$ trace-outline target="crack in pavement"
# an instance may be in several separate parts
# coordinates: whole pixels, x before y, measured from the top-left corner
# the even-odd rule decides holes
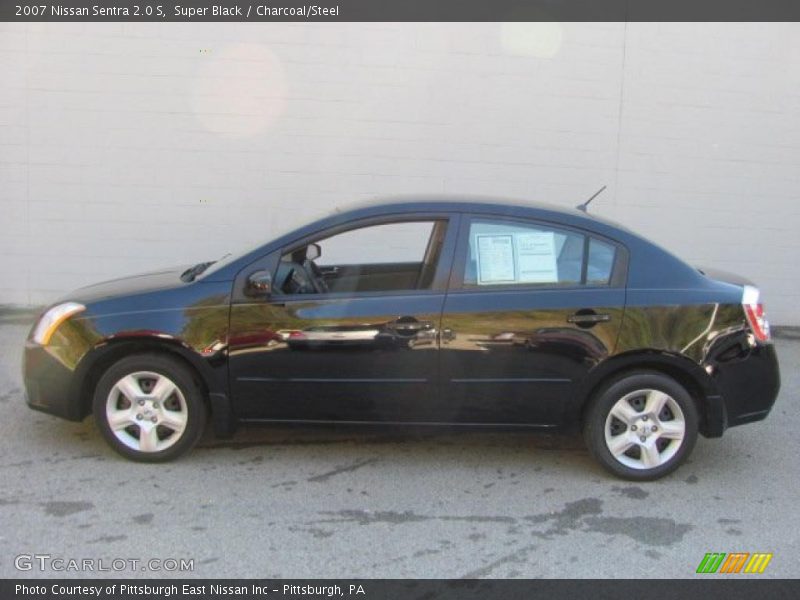
[[[506,564],[511,563],[523,564],[527,558],[527,554],[538,547],[532,544],[519,549],[483,566],[467,573],[461,576],[460,579],[477,579],[486,577],[495,569]]]
[[[393,511],[375,511],[350,509],[338,511],[325,511],[320,514],[339,518],[320,519],[307,524],[324,523],[340,523],[355,522],[361,525],[367,525],[375,523],[401,524],[434,520],[443,521],[481,522],[498,523],[517,523],[517,518],[505,516],[430,516],[417,514],[412,511],[397,512]]]
[[[58,517],[65,517],[80,512],[91,510],[95,508],[94,503],[83,501],[52,501],[50,502],[40,503],[46,514]]]
[[[339,474],[354,471],[371,464],[378,462],[378,458],[371,458],[351,464],[352,465],[338,467],[328,472],[313,476],[307,479],[308,482],[323,482]]]

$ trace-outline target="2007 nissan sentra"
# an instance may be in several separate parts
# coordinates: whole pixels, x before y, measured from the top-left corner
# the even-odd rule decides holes
[[[673,471],[693,449],[698,435],[720,437],[727,428],[766,418],[779,391],[779,366],[757,287],[737,277],[693,267],[627,229],[582,212],[538,204],[485,200],[417,200],[369,204],[324,218],[252,250],[220,261],[115,280],[77,290],[45,310],[31,331],[25,350],[24,375],[29,406],[73,421],[92,414],[109,445],[129,459],[154,462],[172,459],[192,448],[210,418],[217,436],[231,436],[239,422],[310,422],[468,426],[564,430],[581,427],[589,450],[602,465],[620,477],[638,480],[655,479]]]

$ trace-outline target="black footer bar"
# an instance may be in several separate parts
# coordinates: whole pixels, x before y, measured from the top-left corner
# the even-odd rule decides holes
[[[733,600],[760,597],[772,600],[800,598],[800,587],[797,580],[760,579],[712,575],[683,580],[451,580],[333,579],[286,580],[234,579],[216,580],[166,579],[130,580],[98,579],[0,580],[0,596],[3,600],[20,599],[84,600],[91,598],[105,600],[176,599],[180,600],[261,599],[273,598],[284,600],[339,598],[350,600],[524,600],[563,598],[596,600],[627,598],[657,598],[661,600],[720,599]]]

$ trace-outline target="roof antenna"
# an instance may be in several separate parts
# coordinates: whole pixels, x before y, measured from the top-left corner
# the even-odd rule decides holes
[[[604,185],[595,193],[587,200],[583,203],[576,206],[577,209],[587,214],[587,208],[590,203],[608,187]]]

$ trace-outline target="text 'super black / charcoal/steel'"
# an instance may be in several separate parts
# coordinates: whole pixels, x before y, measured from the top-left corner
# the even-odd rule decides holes
[[[127,458],[153,462],[171,459],[193,447],[209,418],[218,436],[231,435],[239,422],[314,422],[416,425],[481,426],[551,430],[582,428],[589,450],[609,471],[628,479],[654,479],[674,470],[692,450],[698,434],[719,438],[727,428],[766,418],[779,392],[779,367],[757,287],[732,275],[693,267],[627,229],[582,212],[529,203],[421,199],[368,205],[332,215],[244,253],[213,262],[110,281],[77,290],[44,311],[31,331],[25,350],[24,377],[30,407],[74,421],[93,414],[106,441]]]

